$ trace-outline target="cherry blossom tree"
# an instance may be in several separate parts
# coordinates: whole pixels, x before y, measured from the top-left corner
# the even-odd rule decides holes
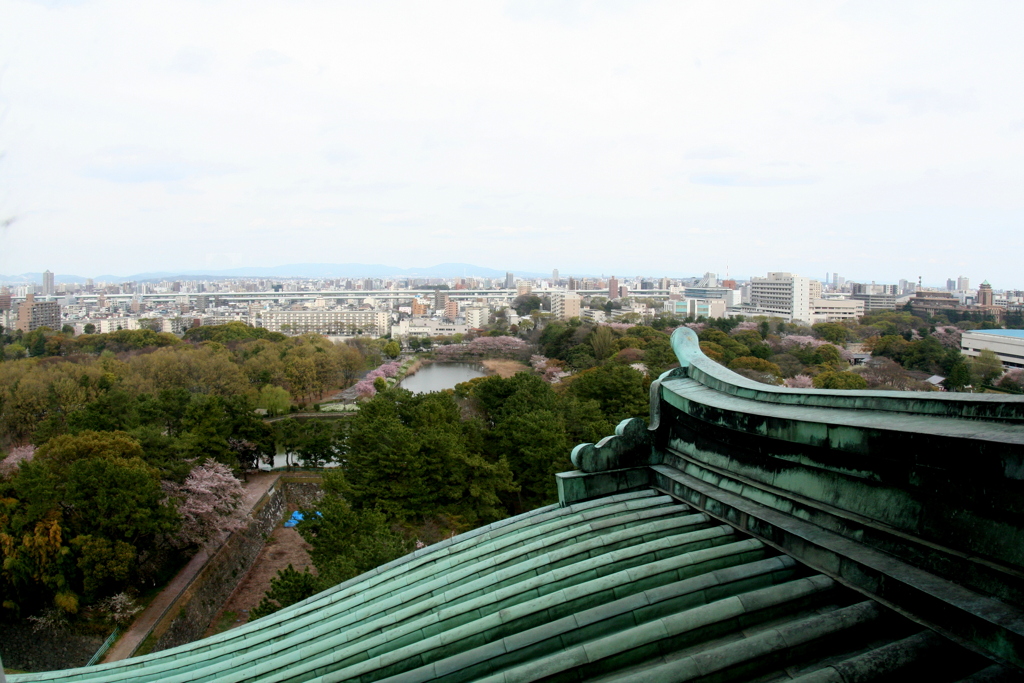
[[[7,456],[0,463],[0,478],[5,478],[14,475],[17,471],[20,463],[32,460],[35,452],[35,446],[30,444],[16,447],[11,450]]]
[[[954,326],[939,326],[931,336],[941,343],[945,347],[960,350],[961,344],[962,330]]]
[[[790,388],[813,388],[813,379],[808,375],[800,374],[785,380],[785,385]]]
[[[401,364],[397,362],[391,362],[382,365],[366,374],[363,379],[355,385],[356,394],[362,397],[373,397],[377,392],[375,385],[375,380],[381,377],[385,379],[395,377],[400,370]]]
[[[780,343],[783,348],[787,349],[797,347],[816,348],[829,342],[813,337],[809,335],[790,335],[783,338]]]
[[[193,468],[183,484],[164,482],[164,488],[170,496],[178,501],[178,511],[182,521],[180,529],[175,539],[179,546],[203,545],[224,531],[233,531],[242,527],[243,514],[240,507],[242,495],[242,485],[226,466],[209,458],[204,463]]]

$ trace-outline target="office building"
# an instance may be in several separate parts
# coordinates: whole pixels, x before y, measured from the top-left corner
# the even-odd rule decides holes
[[[618,280],[613,276],[609,278],[608,283],[609,298],[614,299],[619,298],[620,293]]]
[[[1024,330],[1008,329],[983,330],[965,331],[961,338],[961,352],[965,355],[973,357],[979,356],[981,351],[986,350],[993,351],[1007,368],[1024,368]]]
[[[810,324],[812,318],[811,301],[821,297],[821,283],[806,277],[784,272],[770,272],[765,278],[753,277],[750,282],[750,314],[782,318],[787,321],[802,321]]]
[[[881,310],[893,310],[896,306],[896,300],[899,295],[899,287],[895,285],[887,285],[851,283],[851,298],[863,302],[865,313]]]
[[[810,322],[814,323],[829,322],[837,322],[847,320],[855,320],[865,315],[865,302],[854,299],[816,299],[812,301]]]
[[[49,296],[55,293],[54,275],[51,271],[47,270],[43,272],[43,289],[42,294],[45,296]]]

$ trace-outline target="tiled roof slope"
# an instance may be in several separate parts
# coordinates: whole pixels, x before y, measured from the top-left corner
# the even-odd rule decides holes
[[[794,676],[816,681],[870,680],[863,672],[927,676],[920,680],[955,681],[987,668],[991,663],[950,643],[748,536],[666,495],[647,489],[561,507],[551,506],[471,532],[408,556],[277,613],[212,638],[140,658],[90,668],[11,677],[15,681],[107,682],[374,681],[466,681],[643,680],[788,680]]]

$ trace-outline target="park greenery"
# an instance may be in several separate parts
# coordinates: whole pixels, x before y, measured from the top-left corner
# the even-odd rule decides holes
[[[183,339],[145,329],[79,336],[46,330],[2,337],[5,360],[0,367],[0,617],[19,618],[54,609],[72,615],[119,594],[153,584],[219,532],[235,527],[241,476],[274,455],[278,443],[289,436],[263,420],[256,408],[275,414],[319,398],[324,392],[353,383],[358,375],[380,362],[383,344],[362,340],[337,345],[318,335],[288,337],[235,323],[191,330]],[[312,461],[334,457],[320,452],[322,440],[314,429],[301,439],[301,451]]]

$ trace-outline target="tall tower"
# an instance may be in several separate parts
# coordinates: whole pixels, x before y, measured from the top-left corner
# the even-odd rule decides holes
[[[511,289],[515,287],[515,280],[513,272],[506,272],[505,281],[505,289]]]
[[[608,281],[609,293],[609,299],[615,299],[619,298],[619,284],[617,279],[613,276],[611,276]]]
[[[978,289],[977,302],[979,306],[994,306],[994,293],[992,288],[986,279]]]
[[[43,272],[43,295],[47,296],[55,294],[54,279],[54,275],[51,271],[47,270]]]
[[[557,285],[557,284],[559,280],[559,272],[557,268],[555,268],[552,272],[552,286]]]

